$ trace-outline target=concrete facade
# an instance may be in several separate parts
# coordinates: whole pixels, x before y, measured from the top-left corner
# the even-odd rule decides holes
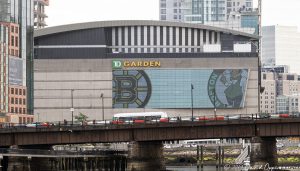
[[[234,46],[233,39],[246,41],[249,37],[256,38],[255,36],[235,31],[238,35],[227,34],[217,28],[200,25],[154,21],[116,21],[114,22],[99,22],[64,26],[42,29],[36,32],[35,43],[35,49],[36,53],[34,65],[35,76],[34,80],[35,112],[35,120],[38,116],[40,121],[54,121],[71,120],[71,109],[72,100],[71,93],[73,89],[74,116],[81,112],[87,115],[89,120],[112,119],[113,114],[131,112],[158,111],[166,112],[171,116],[187,116],[191,115],[190,103],[182,108],[119,108],[113,106],[113,71],[112,60],[145,61],[157,61],[161,64],[158,70],[185,70],[208,69],[248,69],[249,73],[245,96],[245,102],[243,107],[227,109],[217,109],[217,114],[223,115],[232,114],[249,114],[258,112],[258,58],[253,47],[243,52],[234,52]],[[212,115],[214,111],[213,107],[201,108],[194,108],[195,115]],[[220,46],[219,51],[205,52],[205,45]],[[146,67],[139,67],[139,70],[150,69]],[[102,118],[102,108],[104,112],[104,118]],[[133,31],[127,28],[134,27]],[[102,93],[104,106],[102,106]],[[97,39],[101,37],[106,39]]]
[[[300,61],[299,58],[300,52],[298,47],[300,46],[300,34],[296,26],[266,26],[262,28],[262,64],[267,66],[282,65],[286,65],[290,66],[290,72],[300,74],[300,70],[298,66],[300,65]]]
[[[300,84],[299,77],[297,74],[285,73],[277,73],[273,71],[274,72],[263,72],[262,75],[262,87],[264,87],[264,91],[261,95],[261,110],[262,112],[271,114],[278,113],[299,113],[299,107],[298,102],[300,90]]]
[[[112,60],[108,59],[91,60],[79,59],[73,60],[36,60],[35,63],[35,113],[39,113],[39,117],[41,121],[61,121],[64,119],[71,120],[71,89],[74,89],[74,99],[75,116],[80,112],[87,114],[91,120],[95,119],[98,120],[102,119],[102,110],[100,95],[102,92],[104,95],[104,107],[105,119],[112,119],[113,114],[118,113],[153,111],[162,111],[166,112],[172,116],[187,115],[191,115],[191,109],[149,109],[145,108],[139,109],[112,109],[112,70],[111,66]],[[257,58],[241,59],[228,58],[224,59],[218,58],[189,58],[185,59],[175,58],[166,59],[160,58],[161,64],[164,69],[171,68],[176,68],[180,69],[185,68],[189,69],[210,68],[224,68],[224,66],[232,68],[248,68],[251,70],[247,88],[246,103],[245,108],[239,109],[218,109],[217,114],[223,115],[226,114],[246,114],[257,113],[257,77],[258,75],[256,66],[257,62]],[[194,109],[194,113],[198,115],[213,115],[213,109]]]
[[[270,114],[276,113],[276,94],[277,96],[276,89],[276,81],[274,77],[276,76],[275,74],[270,72],[271,73],[262,73],[262,87],[264,87],[264,91],[265,92],[261,93],[261,98],[260,103],[261,108],[260,108],[262,113],[272,113]]]

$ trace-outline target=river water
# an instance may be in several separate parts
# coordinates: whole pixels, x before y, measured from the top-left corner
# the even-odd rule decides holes
[[[214,166],[206,166],[201,170],[200,168],[197,170],[197,167],[195,166],[167,166],[167,170],[170,171],[247,171],[248,170],[242,167],[238,168],[229,167],[221,168],[218,169]],[[300,171],[300,166],[296,167],[292,166],[288,166],[285,168],[278,169],[283,170]],[[272,168],[271,168],[265,170],[272,170]]]
[[[169,171],[201,171],[200,167],[199,170],[197,170],[197,167],[195,166],[167,166],[167,170]],[[218,168],[217,170],[216,167],[210,166],[205,166],[202,171],[218,171]],[[221,170],[219,170],[219,171],[223,171]]]

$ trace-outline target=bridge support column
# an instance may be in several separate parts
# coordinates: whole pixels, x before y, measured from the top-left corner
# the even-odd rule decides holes
[[[253,137],[251,140],[251,151],[250,156],[251,166],[253,166],[253,168],[259,168],[255,170],[259,170],[262,166],[263,169],[266,165],[271,166],[276,166],[278,163],[277,157],[276,138],[274,137],[265,138],[257,137]]]
[[[146,171],[161,170],[165,170],[164,160],[163,155],[163,146],[162,142],[156,141],[152,141],[154,142],[131,142],[129,145],[129,150],[128,159],[127,170],[132,171],[139,171],[141,170]]]

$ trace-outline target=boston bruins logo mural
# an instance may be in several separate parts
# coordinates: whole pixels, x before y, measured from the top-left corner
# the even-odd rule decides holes
[[[113,99],[113,108],[144,108],[148,102],[150,98],[152,90],[151,87],[151,83],[149,78],[145,72],[141,70],[116,70],[114,71],[113,72],[113,89],[112,93]]]
[[[113,71],[112,87],[113,104],[112,108],[116,109],[127,108],[169,109],[186,109],[191,107],[191,85],[193,85],[193,101],[193,108],[203,108],[207,109],[216,107],[217,108],[244,108],[246,94],[249,74],[249,69],[142,69],[135,69],[129,70],[118,68]],[[116,67],[121,65],[115,65]]]

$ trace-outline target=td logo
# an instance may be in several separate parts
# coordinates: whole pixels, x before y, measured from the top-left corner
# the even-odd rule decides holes
[[[117,69],[122,68],[122,62],[121,61],[113,60],[112,63],[112,67],[113,69]]]

